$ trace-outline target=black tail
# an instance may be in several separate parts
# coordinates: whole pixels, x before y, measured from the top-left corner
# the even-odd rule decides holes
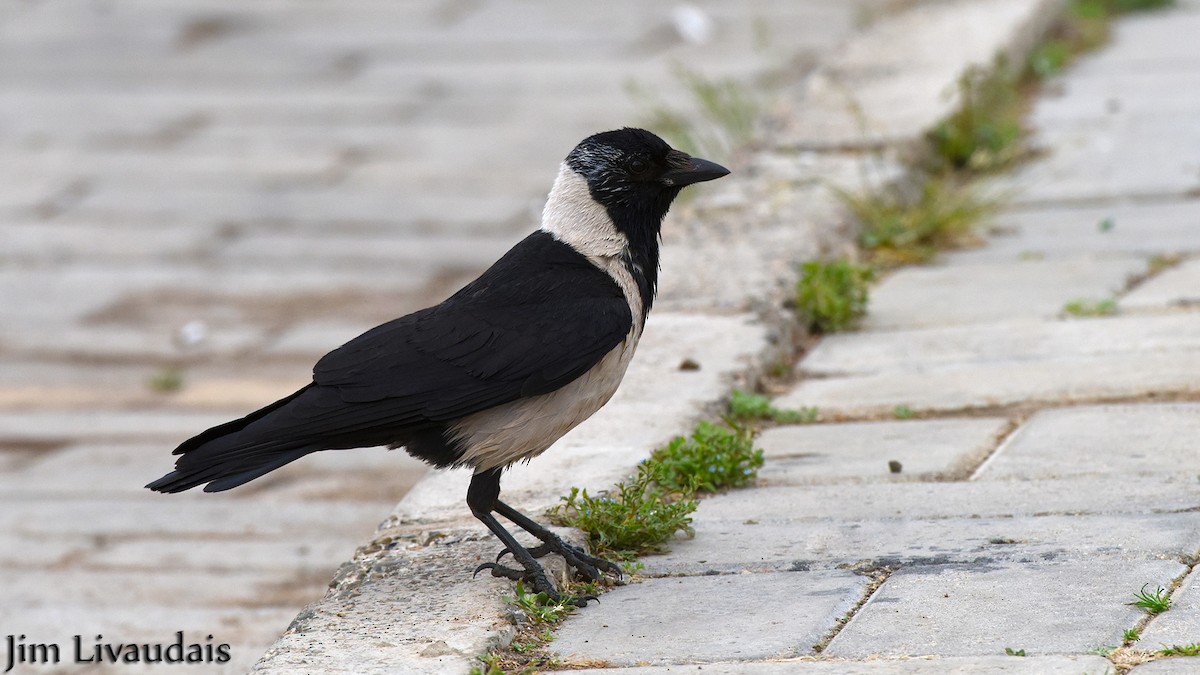
[[[313,443],[313,439],[282,433],[277,425],[271,423],[270,416],[314,387],[310,385],[293,394],[244,417],[212,428],[182,443],[173,453],[180,455],[174,471],[144,486],[152,490],[167,493],[177,493],[206,483],[205,492],[223,491],[241,485],[324,447]]]

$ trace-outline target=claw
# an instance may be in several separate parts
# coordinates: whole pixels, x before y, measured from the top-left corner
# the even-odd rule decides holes
[[[511,555],[512,551],[506,547],[500,551],[500,552],[496,557],[495,562],[498,563],[506,555]]]

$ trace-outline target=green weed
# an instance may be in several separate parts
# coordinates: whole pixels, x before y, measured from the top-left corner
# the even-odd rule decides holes
[[[184,374],[181,369],[173,367],[168,367],[162,369],[150,377],[147,381],[147,385],[151,390],[162,393],[167,393],[179,391],[184,386]]]
[[[911,419],[915,416],[915,412],[910,406],[903,404],[899,404],[893,410],[893,416],[899,420],[906,420]]]
[[[859,243],[868,253],[872,262],[884,266],[891,266],[927,262],[941,249],[961,247],[979,241],[974,231],[979,221],[996,209],[996,202],[982,197],[973,189],[945,176],[928,176],[915,188],[896,186],[877,191],[857,194],[837,190],[840,200],[860,224]]]
[[[811,407],[805,407],[797,410],[781,409],[772,406],[768,397],[761,395],[749,393],[736,389],[731,393],[728,408],[728,413],[731,418],[741,421],[768,420],[782,424],[804,424],[817,422],[819,416],[818,409]]]
[[[706,421],[698,422],[690,437],[677,436],[664,447],[655,450],[644,464],[648,469],[654,482],[670,491],[685,494],[696,492],[716,492],[729,488],[742,487],[753,481],[764,462],[762,450],[753,447],[753,429],[736,424],[732,419],[727,421],[729,428]]]
[[[1001,59],[990,68],[971,67],[959,79],[959,108],[925,135],[931,149],[935,169],[986,171],[1002,167],[1010,163],[1021,154],[1023,103],[1017,80]]]
[[[1146,592],[1147,584],[1135,595],[1135,600],[1129,604],[1143,609],[1147,614],[1154,615],[1167,611],[1171,606],[1170,594],[1165,588],[1159,587],[1153,592]]]
[[[514,588],[515,595],[511,596],[504,596],[504,601],[522,610],[533,624],[552,623],[557,623],[574,611],[575,607],[572,603],[573,596],[563,593],[559,602],[553,602],[545,592],[527,593],[521,581],[516,581]]]
[[[1139,641],[1141,637],[1140,632],[1137,628],[1133,628],[1124,630],[1123,639],[1128,642],[1135,642]]]
[[[1165,646],[1156,652],[1163,656],[1189,656],[1191,657],[1200,656],[1200,642],[1186,644]]]
[[[550,509],[548,514],[557,524],[576,527],[587,533],[593,550],[598,555],[628,560],[639,554],[661,551],[665,542],[677,532],[682,532],[689,537],[693,535],[690,515],[697,507],[696,500],[669,491],[654,481],[654,469],[648,462],[639,465],[635,476],[616,485],[613,489],[593,498],[586,490],[572,488],[570,494],[560,499],[563,503]]]
[[[797,310],[808,329],[813,332],[828,333],[840,331],[850,326],[865,314],[869,298],[869,284],[877,277],[874,269],[841,259],[834,261],[810,261],[802,265],[800,278],[797,283],[795,301]]]
[[[1051,29],[1045,39],[1029,56],[1027,73],[1034,78],[1045,78],[1059,73],[1079,55],[1096,49],[1107,41],[1110,33],[1112,19],[1118,15],[1167,7],[1174,4],[1174,0],[1071,0],[1060,18]]]
[[[1014,649],[1010,647],[1005,647],[1005,654],[1011,656],[1023,657],[1027,656],[1025,649]]]
[[[1118,306],[1116,301],[1112,299],[1103,299],[1099,300],[1085,299],[1077,299],[1066,304],[1063,308],[1063,312],[1068,315],[1078,317],[1093,317],[1108,316],[1116,314],[1118,310]]]

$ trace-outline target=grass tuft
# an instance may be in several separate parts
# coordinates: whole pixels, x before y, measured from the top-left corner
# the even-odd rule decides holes
[[[941,249],[962,247],[979,241],[974,231],[980,220],[995,210],[997,203],[982,197],[973,189],[947,177],[929,176],[913,190],[897,186],[874,192],[859,194],[837,191],[840,200],[860,224],[859,243],[868,253],[872,262],[885,267],[927,262]]]
[[[1116,301],[1112,299],[1102,299],[1098,300],[1088,299],[1077,299],[1066,304],[1063,308],[1063,312],[1068,315],[1078,317],[1093,317],[1110,316],[1116,314],[1118,310],[1118,306]]]
[[[152,391],[163,393],[169,393],[179,391],[184,386],[184,374],[181,369],[173,367],[166,367],[157,372],[147,380],[147,385]]]
[[[869,296],[869,284],[877,277],[874,268],[855,264],[844,259],[833,261],[810,261],[802,265],[801,276],[797,283],[795,299],[796,308],[807,328],[815,333],[829,333],[843,330],[851,326],[866,313]]]
[[[1171,608],[1171,601],[1169,592],[1164,587],[1158,587],[1154,592],[1147,592],[1146,589],[1149,584],[1145,584],[1135,596],[1135,600],[1129,604],[1145,610],[1147,614],[1156,615],[1166,611]]]
[[[1023,105],[1017,80],[1003,61],[999,59],[991,68],[972,67],[967,69],[959,79],[959,108],[925,135],[932,152],[931,157],[934,171],[950,170],[988,171],[1007,166],[1022,153],[1022,127]]]
[[[1200,656],[1200,642],[1186,644],[1165,646],[1156,652],[1163,656],[1187,656],[1191,657]]]
[[[686,494],[697,492],[713,493],[730,488],[742,487],[753,481],[764,462],[762,450],[754,448],[752,430],[729,419],[727,427],[704,421],[698,422],[690,437],[677,436],[666,446],[655,450],[644,465],[648,467],[654,482],[670,491]]]
[[[1139,629],[1135,628],[1124,630],[1123,639],[1130,643],[1139,641],[1141,637]]]
[[[1011,656],[1023,657],[1027,656],[1025,649],[1014,649],[1010,647],[1005,647],[1005,654]]]
[[[819,413],[816,407],[804,407],[797,410],[781,409],[772,406],[767,396],[749,393],[736,389],[731,393],[728,409],[729,416],[735,420],[742,421],[768,420],[781,424],[806,424],[818,422]]]

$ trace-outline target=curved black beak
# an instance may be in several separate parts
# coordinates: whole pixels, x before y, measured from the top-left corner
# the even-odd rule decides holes
[[[681,187],[700,182],[713,180],[727,175],[731,172],[726,168],[713,162],[703,159],[689,156],[682,152],[674,151],[679,154],[671,158],[671,164],[674,168],[664,174],[661,180],[666,186]]]

